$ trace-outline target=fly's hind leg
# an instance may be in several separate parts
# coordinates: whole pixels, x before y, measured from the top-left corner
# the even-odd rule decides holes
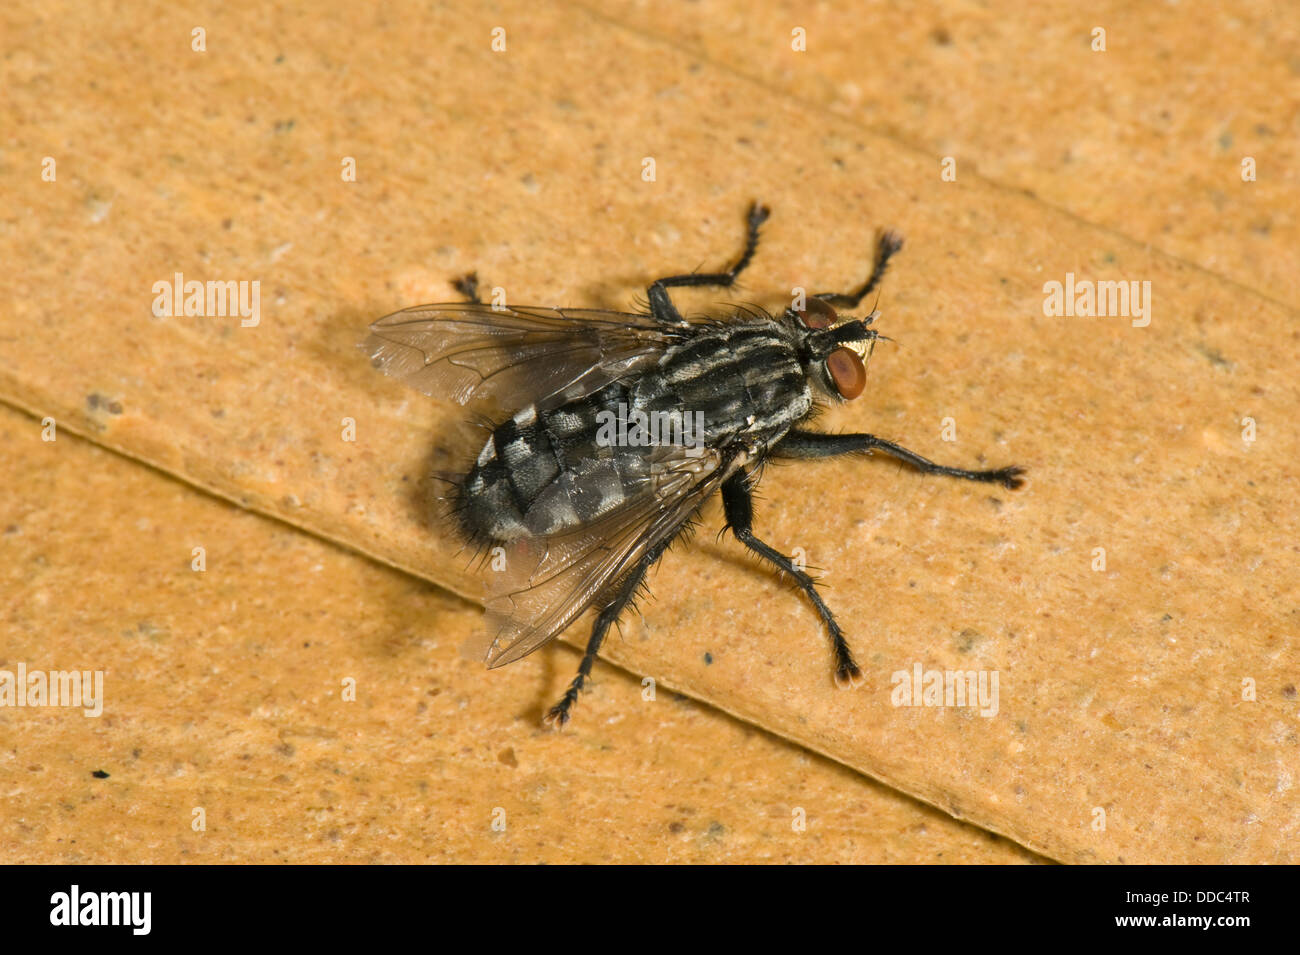
[[[570,712],[589,677],[600,648],[610,628],[635,595],[649,569],[661,555],[668,545],[667,541],[651,549],[641,558],[630,572],[624,576],[616,586],[614,596],[601,610],[596,620],[577,673],[561,700],[550,709],[542,721],[556,730],[560,728],[570,720]]]
[[[770,215],[769,208],[755,201],[750,207],[747,218],[747,238],[745,247],[740,257],[731,268],[724,272],[714,273],[697,273],[667,277],[656,280],[648,288],[648,297],[651,314],[656,320],[669,325],[686,324],[684,320],[672,302],[667,289],[671,287],[706,286],[729,287],[750,263],[758,245],[760,227]]]
[[[815,297],[825,301],[837,308],[853,309],[857,307],[861,300],[878,286],[886,271],[889,260],[902,248],[903,239],[898,233],[888,230],[881,234],[878,244],[872,271],[865,283],[856,292],[844,293],[819,293]]]
[[[477,304],[482,304],[479,296],[477,271],[476,270],[454,280],[453,286],[465,299],[468,303]]]
[[[795,564],[793,560],[756,537],[752,530],[753,509],[752,492],[749,475],[738,471],[721,486],[726,523],[738,540],[761,557],[791,576],[810,599],[827,628],[831,640],[834,657],[836,683],[843,687],[854,686],[861,678],[861,672],[853,657],[842,630],[818,592],[813,578]]]

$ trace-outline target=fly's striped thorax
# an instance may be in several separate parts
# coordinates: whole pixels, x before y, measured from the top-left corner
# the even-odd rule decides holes
[[[812,409],[812,393],[794,347],[769,320],[719,325],[667,352],[656,367],[637,380],[634,389],[640,403],[651,409],[701,414],[708,445],[723,448],[733,441],[756,442],[764,448],[778,439]]]
[[[752,453],[767,449],[812,409],[811,391],[793,346],[771,322],[759,321],[707,327],[665,353],[656,365],[630,380],[613,382],[594,393],[565,402],[552,409],[525,408],[496,427],[463,482],[461,514],[470,533],[479,539],[498,540],[559,534],[591,523],[658,479],[655,450],[642,444],[630,446],[600,439],[600,421],[635,415],[674,414],[692,424],[691,439],[708,449]]]

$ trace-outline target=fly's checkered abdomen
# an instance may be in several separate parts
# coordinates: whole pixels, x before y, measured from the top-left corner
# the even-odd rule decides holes
[[[626,500],[630,488],[642,485],[652,476],[645,449],[598,444],[597,415],[603,411],[614,415],[630,401],[627,386],[616,382],[589,397],[540,413],[531,406],[495,428],[464,482],[462,516],[472,534],[478,538],[503,541],[525,536],[555,535],[591,523]]]
[[[464,482],[462,515],[471,534],[479,539],[507,541],[518,537],[555,535],[579,528],[608,513],[656,478],[651,447],[600,438],[601,419],[626,420],[634,414],[675,414],[692,428],[679,436],[685,443],[721,451],[733,447],[747,451],[770,446],[811,409],[811,394],[794,349],[767,323],[739,323],[711,328],[668,350],[656,365],[631,381],[611,383],[596,393],[541,412],[530,406],[496,427]]]

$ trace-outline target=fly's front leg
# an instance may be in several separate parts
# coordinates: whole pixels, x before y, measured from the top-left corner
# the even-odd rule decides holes
[[[903,242],[901,235],[892,231],[885,231],[880,237],[872,271],[865,283],[856,292],[844,293],[818,293],[815,297],[825,301],[837,308],[852,309],[856,308],[863,298],[877,287],[885,274],[890,258],[902,248]]]
[[[869,434],[832,434],[791,430],[773,450],[773,455],[789,458],[817,458],[853,453],[870,453],[876,450],[907,463],[922,473],[943,475],[978,482],[999,484],[1009,489],[1018,489],[1024,484],[1024,469],[1016,466],[990,470],[967,470],[940,465],[894,443]]]
[[[726,287],[732,285],[737,276],[748,266],[757,248],[760,227],[770,215],[769,208],[756,202],[751,205],[747,219],[747,240],[743,253],[734,265],[724,273],[698,273],[666,277],[657,280],[648,287],[648,297],[651,314],[657,321],[675,326],[686,323],[673,304],[667,290],[670,287],[701,286],[717,286]]]
[[[861,671],[854,659],[840,627],[817,591],[814,579],[801,569],[789,558],[755,536],[752,531],[753,507],[749,474],[738,472],[722,484],[722,494],[726,523],[738,540],[761,557],[791,576],[809,597],[826,626],[830,635],[835,662],[835,680],[841,687],[853,686],[861,677]]]

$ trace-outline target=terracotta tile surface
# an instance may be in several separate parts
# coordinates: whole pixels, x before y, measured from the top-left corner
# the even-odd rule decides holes
[[[600,4],[609,20],[657,36],[770,89],[783,91],[931,156],[932,163],[951,155],[963,175],[969,173],[1026,191],[1067,213],[1160,249],[1294,308],[1300,301],[1300,6],[1257,0],[1226,5],[1210,0],[1156,3],[956,2],[841,4],[705,2],[683,6],[679,16],[663,16],[662,5],[644,0]],[[1244,160],[1254,160],[1254,179],[1242,180]],[[794,52],[795,29],[803,29],[803,52]]]
[[[1228,280],[1180,260],[1187,251],[1077,209],[1072,216],[1015,188],[963,173],[944,182],[936,157],[745,73],[575,7],[426,10],[395,3],[374,14],[340,6],[333,17],[262,6],[193,15],[165,6],[8,9],[1,252],[14,267],[1,278],[0,398],[192,483],[472,597],[480,591],[462,556],[425,523],[420,485],[450,433],[455,413],[376,375],[354,349],[369,320],[401,306],[451,298],[449,278],[473,268],[517,303],[627,306],[654,275],[723,262],[737,251],[743,207],[757,195],[775,211],[741,297],[779,306],[793,287],[845,287],[864,274],[876,227],[895,226],[909,241],[880,298],[880,329],[897,343],[876,350],[867,397],[822,419],[823,428],[872,430],[954,463],[1031,466],[1031,485],[1017,494],[921,478],[880,460],[769,469],[755,526],[774,546],[806,552],[868,671],[867,685],[849,694],[832,688],[825,644],[808,605],[714,533],[721,515],[711,506],[695,544],[674,550],[651,580],[657,597],[608,649],[614,661],[1061,861],[1294,862],[1296,739],[1296,317],[1276,277]],[[190,279],[261,281],[260,322],[244,328],[237,317],[155,318],[153,285],[180,272]],[[891,675],[917,667],[997,673],[998,711],[891,706]],[[1151,321],[1045,315],[1044,282],[1150,281]],[[597,727],[626,711],[593,694],[576,717]],[[1114,149],[1102,134],[1084,130],[1079,155]],[[191,29],[202,25],[208,50],[190,50]],[[45,156],[58,163],[55,182],[39,178]],[[496,26],[505,27],[506,51],[490,49]],[[340,178],[348,156],[356,159],[356,182]]]

